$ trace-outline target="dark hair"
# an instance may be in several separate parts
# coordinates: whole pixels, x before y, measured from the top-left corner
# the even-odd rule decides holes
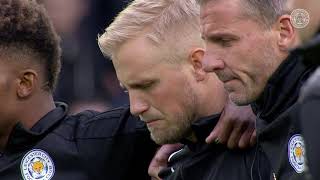
[[[278,17],[286,13],[288,13],[286,8],[287,0],[241,0],[242,4],[245,9],[245,10],[249,16],[257,19],[257,20],[268,27],[269,27],[277,21]]]
[[[245,14],[246,18],[250,18],[255,20],[259,22],[263,25],[267,27],[270,27],[278,18],[280,16],[288,12],[286,5],[287,4],[287,0],[239,0],[238,2],[241,7],[244,11],[244,16]],[[195,0],[200,4],[204,4],[209,2],[210,1],[228,1],[226,0]]]
[[[21,49],[22,53],[28,50],[28,54],[33,54],[35,58],[31,59],[42,65],[46,78],[46,89],[52,91],[54,90],[57,81],[61,66],[61,59],[60,39],[53,27],[43,6],[39,4],[34,0],[0,0],[0,47],[13,48],[19,50]]]

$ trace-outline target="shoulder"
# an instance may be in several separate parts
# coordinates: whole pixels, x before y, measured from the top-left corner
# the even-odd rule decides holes
[[[302,102],[303,102],[309,99],[319,98],[320,96],[320,69],[319,67],[307,81],[303,87],[301,91],[301,93],[300,98]]]
[[[69,129],[73,129],[73,137],[79,139],[84,138],[109,138],[118,135],[123,134],[127,134],[143,132],[147,131],[145,124],[136,117],[132,115],[129,110],[129,107],[124,106],[103,112],[99,112],[88,110],[74,115],[68,116],[66,118],[63,126],[69,127]]]

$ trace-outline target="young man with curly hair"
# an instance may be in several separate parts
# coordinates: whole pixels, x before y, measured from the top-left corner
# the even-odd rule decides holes
[[[72,116],[67,115],[68,109],[66,104],[54,102],[52,93],[56,85],[60,68],[60,53],[59,38],[55,31],[46,14],[45,9],[33,0],[0,0],[0,98],[1,102],[0,113],[0,180],[25,179],[33,180],[38,179],[48,180],[53,179],[75,179],[79,180],[90,179],[149,179],[147,172],[149,163],[156,149],[155,144],[150,140],[148,132],[143,123],[130,115],[128,108],[119,108],[108,112],[100,113],[88,111]]]

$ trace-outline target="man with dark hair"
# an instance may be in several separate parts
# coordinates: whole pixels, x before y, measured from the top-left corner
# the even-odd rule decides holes
[[[53,91],[57,82],[61,64],[60,60],[61,50],[59,44],[59,38],[45,15],[45,9],[41,8],[37,5],[31,8],[30,3],[35,4],[35,2],[19,1],[7,1],[3,0],[0,1],[1,9],[1,13],[0,26],[1,30],[0,34],[1,38],[1,46],[2,54],[4,53],[8,56],[12,56],[12,61],[17,60],[21,61],[21,66],[28,63],[35,64],[43,65],[42,72],[45,78],[42,87],[48,91]]]
[[[156,149],[156,145],[149,139],[149,133],[144,124],[132,116],[126,107],[102,113],[88,111],[72,116],[67,115],[68,110],[67,105],[53,102],[52,93],[55,87],[60,69],[60,52],[59,39],[46,14],[45,9],[33,0],[0,0],[0,98],[2,102],[0,110],[0,179],[28,179],[32,180],[39,179],[45,180],[54,179],[131,179],[149,179],[147,172],[149,163]]]
[[[206,71],[215,72],[224,85],[232,101],[239,105],[251,104],[257,116],[257,130],[258,138],[257,159],[262,156],[266,156],[270,160],[265,162],[267,167],[269,163],[271,167],[270,177],[276,179],[285,180],[303,176],[307,169],[305,159],[305,145],[301,133],[301,129],[295,118],[297,118],[299,109],[298,100],[300,90],[305,81],[311,74],[315,68],[304,64],[301,60],[301,56],[295,52],[290,53],[291,49],[295,46],[296,32],[291,21],[290,15],[286,8],[286,0],[199,0],[201,5],[201,17],[202,36],[205,41],[206,47],[206,53],[204,61]]]

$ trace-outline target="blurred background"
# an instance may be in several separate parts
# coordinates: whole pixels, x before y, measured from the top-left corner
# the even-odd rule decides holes
[[[41,0],[53,21],[53,23],[62,40],[62,48],[63,52],[62,59],[62,68],[58,86],[55,93],[55,100],[68,103],[72,114],[87,109],[93,109],[98,111],[102,111],[128,103],[128,96],[121,90],[112,65],[112,62],[103,57],[97,44],[97,35],[103,33],[105,28],[111,23],[113,19],[131,0]]]

